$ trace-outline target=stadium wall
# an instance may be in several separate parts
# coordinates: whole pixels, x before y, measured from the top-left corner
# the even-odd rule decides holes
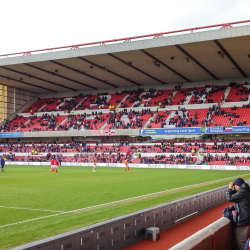
[[[86,136],[105,136],[105,130],[70,130],[66,131],[53,131],[25,132],[6,132],[0,133],[0,137],[5,138],[16,138],[14,137],[22,138],[26,137],[27,138],[32,138],[37,137],[35,138],[42,137],[46,137],[50,138],[61,137]],[[116,129],[114,135],[119,136],[125,135],[128,136],[138,136],[139,134],[139,129]]]
[[[32,105],[32,104],[38,100],[38,96],[30,97],[33,99],[31,99],[25,104],[20,107],[19,108],[16,112],[10,114],[10,116],[6,117],[10,120],[12,120],[17,114],[22,115],[24,114],[22,112]]]
[[[6,119],[13,119],[17,113],[23,112],[23,111],[37,100],[37,94],[30,92],[11,87],[2,85],[0,85],[0,124],[1,126],[5,118]]]
[[[190,165],[162,164],[134,164],[132,163],[128,166],[135,168],[158,168],[165,169],[163,168],[170,169],[188,169],[207,170],[250,170],[250,166],[244,166],[224,165]],[[49,166],[52,164],[49,162],[27,162],[17,161],[19,162],[11,161],[6,161],[6,165],[22,165],[45,166]],[[64,166],[92,166],[93,164],[94,163],[67,162],[62,162],[61,165]],[[125,165],[121,163],[97,163],[97,167],[125,167]]]
[[[12,249],[15,250],[73,250],[109,249],[110,250],[121,249],[129,245],[131,245],[145,238],[145,230],[149,227],[159,227],[161,231],[183,222],[185,220],[221,203],[226,202],[226,195],[225,193],[229,186],[224,186],[219,188],[174,201],[126,215],[103,222],[99,223],[66,233],[19,247]],[[250,179],[245,182],[249,183]],[[185,247],[184,249],[189,249]],[[219,250],[224,250],[223,248]]]

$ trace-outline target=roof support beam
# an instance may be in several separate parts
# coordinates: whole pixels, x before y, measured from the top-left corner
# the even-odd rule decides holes
[[[35,85],[34,84],[28,83],[24,81],[19,80],[9,77],[1,75],[0,76],[0,77],[5,78],[5,79],[14,81],[25,84],[31,86],[42,89],[47,90],[52,92],[57,93],[57,91],[43,87]]]
[[[221,80],[218,78],[213,74],[204,66],[199,62],[191,55],[179,45],[175,45],[176,47],[192,60],[201,68],[207,73],[215,79],[217,80]]]
[[[183,75],[176,71],[174,69],[167,65],[163,62],[149,53],[143,49],[140,49],[140,51],[144,53],[144,54],[148,56],[154,60],[158,62],[165,67],[177,75],[189,82],[193,82],[192,81],[185,77]]]
[[[81,85],[89,88],[97,90],[96,89],[96,88],[81,82],[74,80],[64,76],[58,74],[54,72],[51,72],[47,70],[40,68],[31,64],[25,63],[24,65],[28,66],[32,68],[34,68],[41,71],[49,74],[52,75],[62,78],[69,81],[74,82]]]
[[[77,90],[69,87],[67,87],[63,85],[52,82],[38,77],[31,75],[30,75],[26,73],[21,72],[16,70],[10,69],[6,67],[2,66],[0,66],[0,68],[2,68],[9,71],[19,74],[29,77],[45,82],[58,86],[64,88],[75,91]]]
[[[113,87],[118,88],[118,86],[107,82],[103,80],[90,75],[84,72],[82,72],[66,65],[65,65],[53,60],[50,60],[50,62],[51,62],[58,65],[62,67],[64,67],[70,70],[83,75],[91,78],[104,83]]]
[[[105,70],[111,74],[112,74],[120,78],[130,82],[138,86],[140,86],[142,85],[130,79],[120,75],[108,69],[88,60],[82,57],[76,57],[79,59],[92,65],[103,70]]]
[[[133,65],[126,62],[120,58],[116,56],[111,53],[107,53],[108,55],[121,62],[130,67],[143,74],[155,80],[156,81],[160,82],[162,84],[166,84],[166,83],[149,74],[145,72],[134,66]]]
[[[240,72],[244,77],[248,77],[245,73],[236,62],[232,57],[222,45],[218,40],[214,40],[215,43],[228,58],[233,64]]]

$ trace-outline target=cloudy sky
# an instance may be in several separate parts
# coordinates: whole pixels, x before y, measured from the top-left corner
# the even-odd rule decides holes
[[[124,1],[118,0],[32,0],[11,0],[5,1],[1,0],[0,5],[1,9],[0,16],[0,55],[9,53],[60,46],[118,38],[132,36],[196,27],[222,23],[246,20],[250,20],[250,0],[144,0],[128,0]]]

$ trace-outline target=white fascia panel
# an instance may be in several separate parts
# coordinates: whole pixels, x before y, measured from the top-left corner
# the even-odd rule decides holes
[[[246,26],[241,26],[233,28],[229,28],[198,32],[191,33],[178,35],[168,36],[160,38],[140,40],[124,43],[119,43],[88,47],[77,49],[67,50],[55,52],[51,52],[38,54],[34,55],[20,56],[13,57],[0,59],[0,65],[11,65],[16,64],[37,62],[39,61],[56,60],[75,57],[84,56],[96,55],[100,54],[113,53],[127,51],[143,49],[152,48],[180,44],[199,42],[212,40],[229,38],[250,35],[250,25]]]

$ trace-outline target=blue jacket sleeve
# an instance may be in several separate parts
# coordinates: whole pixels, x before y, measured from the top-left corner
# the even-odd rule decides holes
[[[249,239],[248,239],[244,248],[244,250],[249,250]]]

